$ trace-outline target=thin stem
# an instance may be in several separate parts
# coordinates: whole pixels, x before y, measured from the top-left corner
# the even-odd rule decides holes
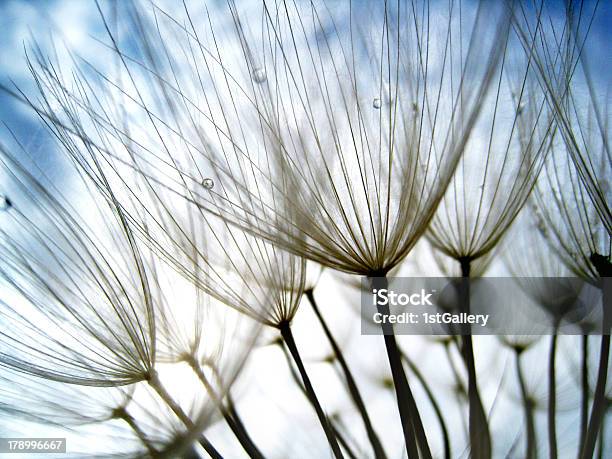
[[[612,319],[611,303],[612,293],[612,265],[607,258],[597,254],[592,254],[591,259],[601,277],[603,315],[602,332],[598,376],[594,392],[592,409],[584,447],[582,451],[581,459],[589,459],[593,456],[597,439],[603,420],[607,405],[606,395],[605,393],[607,380],[608,366],[610,350],[610,335]]]
[[[548,381],[549,389],[548,412],[548,431],[549,453],[549,457],[552,459],[557,459],[556,421],[556,377],[555,364],[557,340],[557,328],[555,325],[554,333],[551,337],[551,341],[549,355],[549,368]]]
[[[223,459],[223,457],[210,442],[204,435],[201,435],[198,439],[199,444],[202,446],[209,456],[213,459]]]
[[[224,405],[211,385],[198,362],[193,358],[188,358],[187,362],[190,366],[206,390],[209,395],[213,400],[228,425],[249,457],[253,459],[266,459],[251,438],[232,405],[232,409],[236,416],[233,415]]]
[[[487,418],[478,389],[472,338],[470,324],[465,324],[463,328],[462,339],[463,340],[462,351],[468,374],[469,423],[469,429],[471,454],[474,459],[490,459],[492,454],[492,450],[490,433]],[[471,260],[467,258],[463,258],[459,260],[461,267],[462,274],[461,291],[461,302],[462,312],[469,314],[470,310],[470,280]]]
[[[314,408],[334,454],[337,459],[343,458],[341,450],[336,437],[320,404],[317,397],[300,355],[291,330],[290,326],[288,322],[283,322],[279,324],[279,329],[284,340],[297,366],[303,382],[306,393]]]
[[[605,398],[605,389],[607,377],[610,348],[610,334],[601,336],[600,358],[598,376],[594,395],[592,408],[587,435],[581,458],[586,459],[593,457],[598,434],[604,418],[606,401]]]
[[[311,399],[308,396],[300,377],[296,372],[293,365],[293,361],[291,356],[286,347],[282,342],[278,343],[282,350],[290,370],[293,379],[296,384],[312,405]],[[341,433],[332,419],[328,418],[328,421],[332,428],[340,444],[344,449],[347,453],[350,458],[356,458],[358,457],[355,453],[351,448],[348,442]]]
[[[166,390],[159,380],[157,373],[153,370],[151,370],[151,374],[148,381],[149,385],[155,390],[160,397],[188,429],[193,429],[194,425],[192,421],[189,417]],[[223,459],[223,457],[203,434],[198,437],[198,441],[207,453],[214,459]]]
[[[442,431],[444,447],[444,459],[450,459],[451,453],[450,440],[447,427],[441,409],[426,380],[421,373],[418,368],[406,354],[402,351],[402,356],[417,379],[425,391],[428,398],[434,410]]]
[[[248,433],[248,432],[241,417],[235,407],[235,405],[229,393],[228,392],[227,397],[228,403],[227,410],[229,414],[233,420],[235,424],[237,429],[245,436],[246,441],[251,443],[252,447],[256,449],[259,453],[259,450]],[[260,456],[263,458],[263,454]]]
[[[525,418],[527,433],[527,435],[525,459],[535,459],[537,455],[536,446],[536,436],[534,416],[534,406],[526,386],[520,360],[523,350],[524,349],[515,349],[515,359],[518,383],[520,388]]]
[[[601,423],[599,437],[598,453],[597,458],[599,459],[603,459],[603,454],[605,450],[605,443],[606,437],[605,439],[606,425],[606,417],[604,416]],[[607,409],[611,409],[611,403],[610,399],[607,399]]]
[[[358,457],[352,450],[347,439],[341,429],[341,422],[336,422],[333,418],[330,419],[330,423],[338,440],[340,444],[347,453],[350,459],[358,459]]]
[[[590,398],[589,385],[588,346],[589,335],[582,335],[581,377],[581,387],[582,391],[581,398],[581,415],[579,451],[581,452],[584,448],[588,425],[588,415],[589,411],[588,407]]]
[[[406,376],[401,360],[401,356],[392,325],[382,321],[381,326],[383,332],[386,349],[394,383],[398,407],[404,435],[405,443],[409,459],[418,459],[419,455],[417,445],[423,458],[428,459],[432,458],[420,415]],[[371,277],[373,289],[388,289],[388,279],[383,276]],[[378,301],[379,296],[377,294],[377,311],[387,317],[390,313],[389,306]]]
[[[152,445],[150,441],[146,435],[138,425],[132,416],[127,412],[125,408],[119,408],[114,411],[115,418],[120,419],[127,423],[134,432],[143,445],[147,450],[151,457],[158,457],[159,453]]]
[[[464,383],[454,362],[451,351],[451,343],[455,345],[457,349],[461,352],[460,347],[455,340],[450,340],[443,343],[446,358],[453,374],[456,384],[456,388],[454,391],[457,404],[459,411],[462,411],[467,394]],[[464,417],[462,415],[461,420],[463,433],[467,439],[469,434],[467,425]]]
[[[378,436],[374,429],[365,405],[352,373],[345,359],[341,349],[334,338],[317,305],[312,289],[307,289],[305,293],[315,313],[334,352],[336,359],[342,368],[349,391],[355,405],[361,415],[366,431],[374,452],[376,459],[386,459],[386,455]]]

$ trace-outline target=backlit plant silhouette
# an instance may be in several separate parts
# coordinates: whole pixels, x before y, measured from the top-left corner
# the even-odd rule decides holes
[[[379,326],[384,338],[360,336],[357,310],[363,290],[387,288],[393,275],[430,276],[435,265],[444,275],[462,277],[462,312],[470,313],[469,279],[493,272],[501,252],[512,259],[505,264],[514,277],[573,276],[604,290],[603,335],[597,357],[583,339],[581,379],[565,374],[580,396],[581,427],[570,445],[585,459],[603,451],[610,330],[605,290],[610,274],[610,204],[609,99],[588,57],[589,35],[598,7],[588,2],[553,3],[413,0],[350,2],[289,1],[227,2],[221,4],[157,2],[92,2],[103,34],[95,42],[109,65],[97,64],[58,44],[25,46],[34,90],[3,84],[3,92],[32,110],[54,141],[70,186],[58,186],[41,167],[34,152],[6,128],[9,140],[0,153],[0,412],[19,423],[75,429],[82,439],[99,431],[126,442],[115,454],[133,457],[320,457],[493,457],[514,456],[522,440],[526,457],[537,457],[542,437],[528,383],[525,353],[546,353],[537,337],[502,337],[492,350],[472,339],[470,328],[435,341],[413,336],[399,338],[389,322]],[[559,374],[556,326],[551,330],[546,452],[552,457],[562,453],[555,427],[566,420],[556,407]],[[475,363],[490,360],[489,351],[497,360],[510,359],[515,377],[481,377]],[[521,437],[511,439],[499,427],[500,419],[517,419]],[[519,237],[504,238],[522,211],[537,223],[515,227]],[[549,314],[554,309],[519,279],[516,283]],[[498,408],[502,394],[519,394],[518,409]],[[590,388],[588,370],[595,356],[599,360],[597,382]],[[352,339],[338,339],[338,313]],[[540,264],[528,262],[537,246]],[[389,313],[388,305],[377,303],[378,313]],[[339,377],[324,379],[331,366]],[[549,271],[546,262],[564,266]]]

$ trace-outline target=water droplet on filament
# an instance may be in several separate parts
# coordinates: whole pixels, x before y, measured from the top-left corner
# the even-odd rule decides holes
[[[6,196],[2,195],[0,195],[0,211],[5,211],[9,210],[12,206],[13,205],[11,200]]]
[[[373,108],[378,109],[380,109],[381,105],[381,100],[378,98],[374,98],[373,101],[372,106],[373,104]]]
[[[210,190],[211,189],[214,187],[214,183],[213,179],[209,178],[205,178],[202,182],[202,186],[206,189]]]
[[[255,68],[252,73],[252,77],[255,82],[259,84],[263,83],[267,80],[267,76],[265,70],[262,68]]]

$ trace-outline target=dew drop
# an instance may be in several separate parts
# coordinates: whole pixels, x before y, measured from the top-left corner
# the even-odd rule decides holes
[[[0,211],[7,211],[13,206],[12,201],[7,197],[8,196],[0,195]]]
[[[258,67],[253,70],[252,75],[253,80],[257,83],[260,84],[264,83],[267,79],[266,71],[262,68]]]
[[[380,109],[381,105],[381,100],[378,98],[374,98],[372,104],[374,109]]]
[[[202,180],[202,185],[205,189],[209,190],[213,189],[214,185],[214,183],[213,179],[209,178],[206,178]]]

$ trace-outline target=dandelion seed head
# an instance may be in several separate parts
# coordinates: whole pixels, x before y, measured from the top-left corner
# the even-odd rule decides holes
[[[274,20],[268,15],[261,25],[253,22],[253,33],[235,16],[234,33],[228,34],[227,44],[243,49],[236,63],[216,44],[187,34],[188,61],[206,60],[202,73],[190,64],[175,84],[168,85],[183,59],[166,46],[173,40],[152,40],[144,34],[138,38],[144,48],[168,57],[168,65],[158,68],[160,79],[148,70],[157,66],[154,55],[138,57],[133,70],[162,92],[184,92],[186,105],[181,107],[180,119],[196,121],[188,128],[176,130],[164,119],[160,130],[153,128],[164,145],[176,141],[189,148],[176,151],[183,158],[167,160],[154,152],[158,146],[130,143],[114,150],[138,170],[142,166],[131,159],[147,156],[141,171],[158,188],[189,198],[189,191],[179,189],[184,180],[168,184],[165,169],[172,166],[181,177],[192,179],[208,167],[215,167],[215,177],[223,177],[223,188],[214,202],[197,195],[199,209],[212,211],[217,216],[286,251],[335,269],[362,274],[385,272],[399,263],[422,235],[451,178],[473,123],[464,121],[474,119],[498,55],[498,46],[475,48],[466,54],[458,47],[421,56],[421,48],[402,33],[389,35],[396,18],[400,30],[408,30],[403,24],[414,23],[421,34],[433,33],[415,10],[407,18],[382,7],[363,34],[390,38],[381,50],[369,40],[356,40],[348,31],[351,18],[366,13],[356,9],[335,18],[335,11],[321,10],[326,34],[296,34],[290,23],[292,15],[303,13],[297,4]],[[440,71],[444,78],[433,77],[428,90],[444,94],[434,100],[432,110],[446,115],[425,118],[415,133],[414,113],[426,113],[430,108],[423,92],[409,83],[423,77],[416,67],[402,63],[413,58],[427,66],[443,62]],[[47,65],[33,66],[47,85],[59,88],[60,101],[71,100],[71,92]],[[144,112],[178,113],[164,100],[146,96],[139,104]],[[474,21],[475,33],[499,35],[506,29]],[[123,90],[100,80],[100,94],[124,98]],[[287,39],[272,39],[260,50],[250,36],[279,36],[287,27]],[[69,117],[69,126],[80,118],[81,105],[62,104]],[[170,21],[160,29],[160,36],[184,31],[179,21]],[[315,59],[304,55],[301,49],[314,49],[323,37],[326,51]],[[414,157],[427,162],[426,174],[415,174]],[[361,100],[374,118],[361,125]],[[391,103],[397,108],[381,117],[371,112]],[[355,46],[355,59],[343,59],[344,46]],[[454,85],[446,75],[460,75],[467,85]],[[456,26],[440,22],[440,32],[447,33]],[[80,128],[62,129],[62,135],[70,136]],[[234,71],[247,78],[249,84],[243,86]],[[210,99],[203,93],[209,89],[218,96]],[[147,122],[137,130],[146,137]],[[458,59],[443,59],[448,50]],[[267,95],[256,86],[265,82]],[[505,24],[502,15],[494,24]],[[207,108],[197,108],[206,99]],[[460,99],[461,106],[448,102]],[[437,150],[435,160],[428,153]],[[209,189],[201,178],[197,182]],[[190,81],[202,81],[192,87]],[[223,107],[235,107],[230,113]],[[83,81],[85,89],[93,86]],[[76,78],[86,80],[85,74]]]
[[[124,227],[98,225],[98,231],[77,217],[73,207],[62,204],[60,193],[32,175],[13,153],[0,147],[0,156],[4,170],[11,169],[10,189],[29,189],[36,193],[24,193],[23,213],[15,214],[15,224],[21,231],[4,235],[0,244],[3,253],[0,276],[11,288],[2,288],[2,314],[5,331],[0,342],[0,360],[3,365],[31,375],[65,383],[105,387],[131,384],[140,380],[155,360],[155,326],[151,291],[139,251],[133,244],[132,234]],[[122,215],[117,207],[93,207],[97,209],[89,215],[90,221],[114,223],[113,217]],[[0,210],[7,210],[13,205],[8,196],[0,195]],[[97,202],[98,194],[92,190],[83,189],[83,199]],[[113,249],[108,249],[103,240],[112,240]],[[44,238],[37,238],[41,227],[45,227]],[[134,259],[124,255],[128,248]],[[58,322],[49,322],[50,317]]]

